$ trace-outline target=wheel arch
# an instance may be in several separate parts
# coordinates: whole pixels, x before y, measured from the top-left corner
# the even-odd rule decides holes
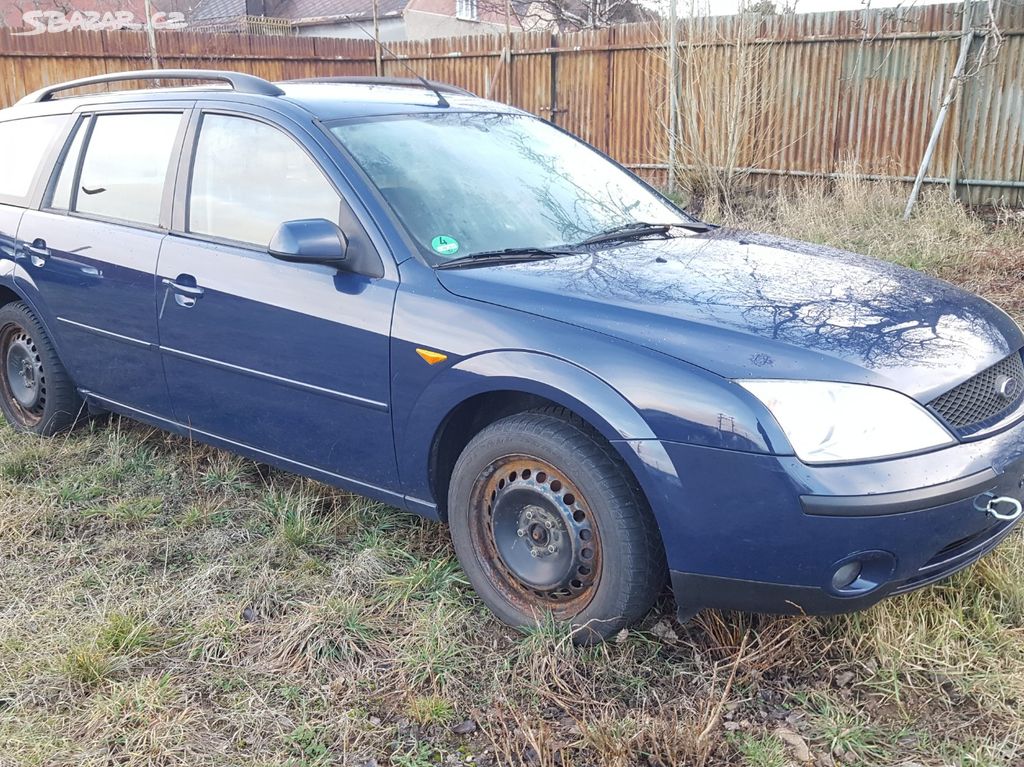
[[[62,342],[55,332],[46,313],[42,311],[41,298],[34,283],[21,266],[16,264],[11,272],[0,279],[0,307],[18,301],[23,302],[35,316],[42,325],[44,330],[57,351],[59,357],[63,360]]]
[[[401,443],[416,449],[399,449],[400,460],[405,460],[408,475],[420,480],[413,485],[435,500],[438,518],[446,518],[447,487],[455,461],[475,434],[490,424],[514,413],[550,407],[561,408],[588,426],[620,455],[641,487],[645,484],[637,475],[638,465],[629,440],[652,440],[654,435],[640,413],[612,387],[588,371],[561,359],[531,352],[492,352],[461,361],[434,379],[412,409]]]
[[[528,411],[548,408],[565,407],[554,401],[542,396],[512,389],[502,389],[476,394],[462,401],[449,412],[438,426],[431,443],[428,469],[432,492],[437,504],[439,518],[447,519],[447,494],[453,469],[457,460],[471,440],[486,427],[508,416]],[[580,416],[571,410],[572,415]]]
[[[19,301],[24,301],[24,297],[17,292],[14,288],[4,283],[0,282],[0,307]]]
[[[686,507],[681,505],[687,480],[681,476],[661,441],[657,439],[621,439],[608,436],[610,427],[608,421],[600,420],[603,430],[573,407],[552,399],[518,389],[504,388],[476,394],[461,401],[448,412],[438,426],[431,443],[429,471],[430,491],[436,502],[436,512],[431,515],[444,522],[448,521],[448,492],[455,463],[471,440],[485,428],[507,416],[526,411],[557,408],[567,416],[576,418],[597,438],[609,446],[622,462],[623,468],[653,515],[663,553],[668,561],[676,560],[680,553],[680,530],[686,530]]]

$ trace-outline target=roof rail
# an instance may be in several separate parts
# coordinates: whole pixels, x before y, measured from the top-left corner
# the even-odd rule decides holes
[[[441,92],[460,95],[475,96],[471,91],[446,83],[428,80],[421,81],[415,78],[364,76],[330,76],[326,77],[305,78],[287,81],[297,83],[330,83],[353,84],[382,85],[423,88],[425,82],[433,89]]]
[[[109,83],[142,80],[177,80],[186,79],[209,80],[229,83],[236,92],[255,95],[278,96],[283,95],[283,91],[275,85],[263,79],[250,75],[228,71],[193,69],[161,69],[107,74],[83,78],[45,87],[30,94],[21,99],[17,104],[26,104],[50,101],[56,93],[81,87]]]

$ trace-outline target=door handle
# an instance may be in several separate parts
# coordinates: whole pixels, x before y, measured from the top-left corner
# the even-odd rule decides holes
[[[167,286],[167,289],[175,294],[175,302],[180,306],[187,308],[195,306],[196,301],[203,296],[205,292],[203,288],[192,285],[185,285],[168,278],[163,278],[162,283]]]
[[[164,278],[162,282],[175,292],[182,295],[194,298],[198,298],[203,296],[205,291],[202,287],[194,286],[184,285],[168,278]]]
[[[24,245],[23,250],[28,253],[31,261],[34,266],[39,267],[45,267],[46,259],[50,257],[51,252],[47,246],[45,240],[38,238],[29,243]]]

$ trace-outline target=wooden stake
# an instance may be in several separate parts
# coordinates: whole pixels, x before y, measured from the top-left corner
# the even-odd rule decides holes
[[[375,73],[377,77],[383,77],[383,71],[380,39],[379,18],[379,0],[373,0],[372,6],[373,22],[374,43],[375,47]]]
[[[904,213],[903,220],[908,221],[918,198],[922,184],[929,168],[931,160],[950,107],[956,97],[969,52],[974,36],[973,30],[969,30],[961,39],[960,53],[952,76],[947,87],[946,94],[942,104],[923,158],[910,196]]]
[[[678,44],[677,40],[678,24],[678,17],[677,0],[671,0],[669,9],[668,96],[669,111],[668,120],[668,191],[673,194],[676,190],[677,141],[678,123]]]
[[[513,91],[512,82],[512,44],[511,21],[511,0],[505,0],[505,43],[506,47],[505,78],[505,103],[511,104]]]
[[[155,35],[155,31],[153,25],[153,12],[151,0],[144,0],[144,12],[146,15],[145,29],[146,28],[151,65],[153,69],[159,69],[160,67],[157,51]]]

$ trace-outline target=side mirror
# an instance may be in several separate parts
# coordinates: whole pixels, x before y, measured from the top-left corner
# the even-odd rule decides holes
[[[348,247],[348,239],[344,233],[336,224],[325,219],[306,219],[285,222],[281,224],[268,246],[268,251],[271,256],[289,262],[323,264],[343,268],[347,261]]]

